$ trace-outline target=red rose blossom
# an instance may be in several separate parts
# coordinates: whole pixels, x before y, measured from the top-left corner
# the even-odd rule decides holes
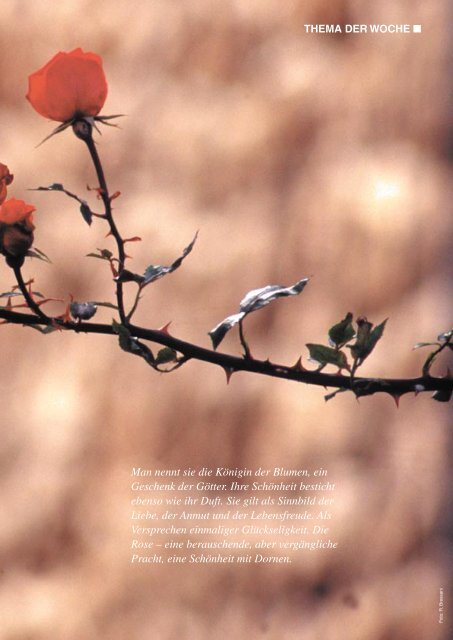
[[[18,258],[25,256],[32,245],[33,241],[33,232],[34,228],[32,212],[36,210],[33,205],[28,204],[21,200],[11,198],[3,203],[0,207],[0,253],[8,257]]]
[[[0,204],[4,202],[6,198],[7,192],[7,187],[13,180],[13,175],[9,171],[8,167],[0,162]]]
[[[99,113],[105,102],[107,95],[107,84],[102,66],[102,59],[96,54],[77,48],[69,53],[59,52],[43,67],[29,76],[29,89],[26,97],[37,112],[45,117],[55,121],[66,122],[78,117],[94,117]]]

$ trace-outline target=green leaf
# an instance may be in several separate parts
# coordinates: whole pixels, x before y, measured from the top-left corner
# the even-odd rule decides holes
[[[113,331],[119,336],[119,345],[121,349],[129,353],[142,357],[150,366],[154,366],[154,357],[152,351],[145,345],[136,338],[131,336],[130,331],[123,325],[113,320],[112,325]]]
[[[92,212],[90,208],[86,202],[82,202],[80,206],[80,211],[84,220],[86,221],[88,225],[92,225]]]
[[[113,257],[113,253],[110,251],[106,249],[97,249],[99,253],[96,253],[92,252],[88,254],[86,254],[86,257],[92,257],[104,260],[109,260]]]
[[[385,319],[384,321],[375,327],[374,328],[371,332],[370,337],[370,342],[369,342],[371,349],[372,350],[380,338],[382,337],[386,323],[388,319]]]
[[[233,327],[239,323],[250,313],[261,309],[273,301],[283,297],[298,295],[302,292],[310,278],[303,278],[292,286],[286,287],[279,285],[270,285],[249,291],[240,302],[239,308],[240,312],[229,316],[215,326],[209,333],[214,349],[217,348],[225,336]]]
[[[451,398],[453,393],[452,390],[441,390],[435,391],[431,398],[435,399],[436,401],[443,402],[449,402]]]
[[[355,330],[352,324],[353,314],[349,312],[345,317],[345,318],[338,323],[332,326],[328,332],[329,338],[333,346],[340,348],[343,346],[353,338],[355,334]]]
[[[378,341],[382,336],[387,320],[387,319],[372,329],[373,325],[364,318],[357,321],[358,327],[356,338],[354,345],[349,346],[352,355],[357,366],[361,365],[366,358],[370,355]]]
[[[39,186],[38,188],[32,189],[29,190],[48,191],[64,191],[64,187],[62,184],[58,183],[54,183],[46,187]]]
[[[350,369],[346,356],[343,352],[324,345],[314,344],[305,344],[309,350],[310,358],[320,364],[322,368],[328,364],[331,364],[337,366],[341,369]]]
[[[164,347],[158,351],[155,361],[156,365],[164,364],[176,361],[177,357],[177,352],[173,349],[169,347]]]
[[[119,344],[122,349],[128,352],[130,351],[130,338],[131,340],[130,332],[125,326],[113,319],[112,322],[112,328],[114,332],[118,335],[119,339]]]
[[[59,191],[65,193],[69,197],[75,200],[80,203],[80,210],[84,219],[87,224],[91,225],[92,221],[92,213],[86,201],[81,198],[75,194],[65,189],[63,185],[59,183],[54,183],[48,187],[40,187],[29,190],[46,191]]]
[[[145,345],[136,338],[131,336],[130,341],[130,347],[129,352],[135,355],[142,357],[150,366],[154,366],[154,357],[152,351]]]
[[[142,280],[146,282],[147,284],[150,283],[159,277],[162,272],[162,267],[158,265],[157,266],[153,265],[149,265],[146,269],[143,276],[140,276]]]
[[[198,231],[197,231],[192,241],[184,249],[182,254],[169,266],[153,265],[148,266],[142,278],[140,283],[141,283],[143,287],[157,280],[179,268],[186,257],[192,250],[198,236]]]
[[[119,275],[115,279],[116,281],[125,283],[126,282],[135,282],[139,285],[143,283],[145,279],[144,276],[134,273],[124,268]]]

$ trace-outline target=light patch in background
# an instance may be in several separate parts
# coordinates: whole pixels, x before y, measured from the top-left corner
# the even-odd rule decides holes
[[[377,179],[374,186],[374,197],[376,201],[387,201],[395,199],[401,195],[401,186],[395,181],[383,179]]]
[[[346,206],[352,216],[357,219],[372,232],[387,237],[389,230],[407,235],[411,234],[418,225],[425,225],[429,215],[434,215],[436,206],[440,206],[439,194],[445,192],[445,185],[441,176],[435,172],[429,158],[418,154],[413,147],[397,146],[382,149],[377,154],[357,153],[349,153],[339,162],[334,185],[335,200]]]
[[[81,430],[84,431],[84,425],[88,425],[90,412],[89,408],[90,400],[83,392],[80,383],[76,377],[65,380],[65,376],[51,369],[50,373],[44,373],[35,387],[31,407],[30,419],[41,439],[47,439],[55,455],[70,455],[70,450],[75,442],[81,440]]]
[[[368,178],[368,183],[365,194],[366,203],[365,207],[367,222],[370,226],[375,228],[385,224],[387,229],[391,228],[397,233],[409,233],[413,226],[414,218],[418,217],[415,203],[411,194],[411,184],[413,180],[409,170],[405,167],[390,167],[373,167]]]

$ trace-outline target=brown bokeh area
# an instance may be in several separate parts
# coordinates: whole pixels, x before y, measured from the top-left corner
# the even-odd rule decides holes
[[[288,364],[307,357],[306,342],[325,342],[328,328],[350,311],[377,323],[389,317],[384,337],[363,367],[363,376],[418,376],[427,352],[411,350],[416,341],[431,341],[451,323],[451,135],[449,122],[447,2],[327,0],[185,0],[88,1],[10,0],[2,6],[0,71],[1,157],[16,177],[8,192],[37,206],[35,244],[51,257],[52,265],[28,260],[23,271],[47,297],[114,301],[109,266],[84,256],[98,247],[114,248],[100,220],[85,226],[75,204],[62,194],[27,191],[56,182],[98,205],[86,186],[97,187],[86,149],[68,130],[37,147],[52,128],[26,101],[27,77],[57,52],[81,48],[101,54],[110,88],[104,114],[124,114],[118,129],[103,127],[96,139],[111,190],[122,194],[114,203],[117,222],[125,237],[140,235],[142,242],[128,245],[132,268],[140,272],[149,264],[171,264],[199,229],[199,241],[180,269],[146,290],[136,317],[137,324],[155,328],[170,322],[175,336],[208,347],[208,330],[234,311],[246,291],[272,283],[290,285],[306,275],[313,277],[300,297],[281,300],[247,319],[246,332],[255,357]],[[0,636],[6,640],[79,640],[257,638],[268,640],[443,640],[449,636],[448,545],[452,525],[448,490],[451,479],[450,410],[424,395],[403,397],[398,410],[390,397],[355,398],[345,393],[325,404],[323,389],[237,373],[227,387],[223,370],[192,361],[171,375],[159,375],[119,349],[114,338],[58,332],[45,337],[29,328],[1,326],[2,441],[0,447]],[[340,545],[336,551],[297,552],[291,565],[131,566],[130,473],[132,468],[247,467],[326,468],[337,487],[332,527]],[[303,24],[422,23],[422,34],[307,35]],[[239,355],[237,335],[232,331],[220,348]],[[1,292],[13,285],[12,272],[0,264]],[[439,588],[445,589],[446,622],[438,624]],[[100,308],[96,319],[110,323],[113,311]],[[48,304],[48,312],[62,313],[63,302]],[[443,375],[448,363],[444,359],[434,369]]]

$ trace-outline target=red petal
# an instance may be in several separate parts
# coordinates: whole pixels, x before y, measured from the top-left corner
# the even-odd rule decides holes
[[[103,70],[101,57],[89,52],[85,53],[79,48],[69,53],[59,52],[42,68],[29,76],[29,89],[26,97],[36,111],[45,117],[62,122],[70,120],[77,115],[91,117],[97,115],[104,105],[107,95],[107,84]]]

